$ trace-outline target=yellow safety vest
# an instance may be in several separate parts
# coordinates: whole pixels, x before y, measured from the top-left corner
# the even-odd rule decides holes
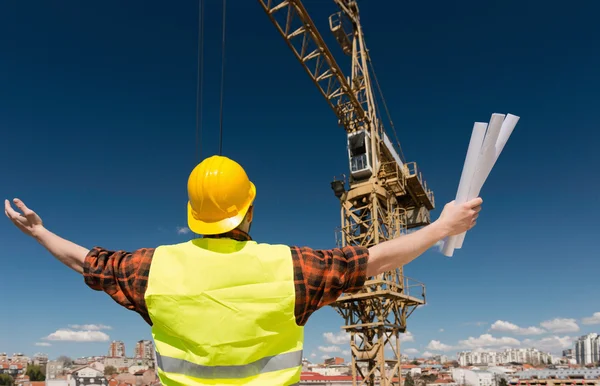
[[[295,299],[293,264],[289,247],[282,245],[259,244],[253,241],[239,241],[223,238],[202,238],[179,244],[158,247],[153,256],[145,299],[150,317],[153,323],[152,331],[156,352],[156,367],[161,383],[165,385],[242,385],[279,386],[300,384],[304,329],[297,325],[294,313]]]

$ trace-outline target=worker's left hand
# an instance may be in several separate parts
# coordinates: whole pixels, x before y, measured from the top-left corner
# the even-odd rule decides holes
[[[41,219],[34,211],[30,209],[19,199],[15,198],[13,201],[17,208],[21,210],[22,214],[15,211],[9,201],[10,200],[5,200],[5,214],[17,227],[27,235],[35,237],[35,235],[43,230],[43,224]]]

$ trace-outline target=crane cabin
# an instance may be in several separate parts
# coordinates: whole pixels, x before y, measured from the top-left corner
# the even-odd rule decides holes
[[[373,173],[373,162],[371,140],[371,135],[365,128],[352,133],[348,133],[347,140],[350,172],[353,179],[358,181],[370,178]]]

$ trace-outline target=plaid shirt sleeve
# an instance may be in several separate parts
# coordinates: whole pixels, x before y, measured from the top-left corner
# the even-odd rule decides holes
[[[296,293],[295,315],[298,325],[305,325],[310,315],[317,310],[334,302],[343,293],[353,293],[359,291],[363,286],[366,280],[366,272],[369,253],[367,247],[353,246],[328,250],[316,250],[306,247],[291,247],[293,261]]]
[[[139,313],[148,324],[152,325],[146,306],[144,297],[147,285],[150,266],[154,250],[150,248],[140,249],[133,252],[117,251],[110,251],[95,246],[87,255],[84,262],[83,272],[85,283],[93,290],[106,292],[115,302],[128,309]]]

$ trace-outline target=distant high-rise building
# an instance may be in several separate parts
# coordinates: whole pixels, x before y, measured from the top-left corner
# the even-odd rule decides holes
[[[124,342],[120,341],[112,341],[109,347],[108,357],[125,357],[125,347]]]
[[[489,351],[481,351],[459,352],[458,355],[458,361],[461,366],[476,365],[491,365],[506,364],[511,362],[526,363],[536,365],[540,365],[554,363],[554,359],[550,353],[541,352],[536,349],[530,348],[525,349],[507,349],[503,352]]]
[[[65,367],[65,363],[61,361],[49,361],[46,366],[46,380],[51,380],[61,376],[67,371],[67,368]]]
[[[48,355],[46,354],[40,353],[36,353],[33,358],[33,363],[34,365],[38,365],[45,366],[48,362]]]
[[[594,364],[600,362],[600,336],[596,333],[590,333],[590,334],[582,336],[577,340],[575,344],[575,348],[576,362],[581,365]]]
[[[154,355],[154,350],[152,341],[146,340],[141,340],[137,342],[135,352],[135,358],[142,359],[153,359]]]
[[[324,360],[324,364],[327,365],[339,365],[344,363],[345,362],[343,358],[337,357],[333,357],[335,358],[328,358]]]
[[[448,357],[445,355],[435,355],[430,358],[433,361],[441,363],[444,363],[448,361]]]
[[[574,359],[575,355],[574,354],[574,350],[572,349],[566,349],[568,350],[563,350],[562,354],[563,356],[564,357],[568,359]]]

